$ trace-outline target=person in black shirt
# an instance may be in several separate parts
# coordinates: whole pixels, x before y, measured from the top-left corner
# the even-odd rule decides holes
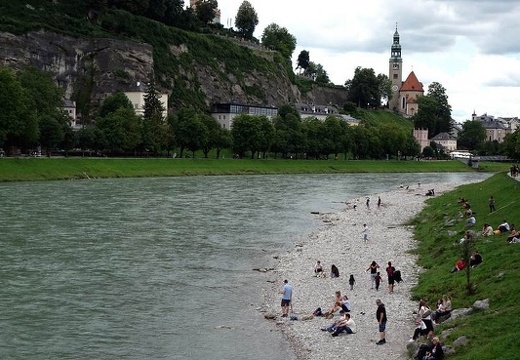
[[[386,325],[387,319],[385,306],[384,305],[380,299],[377,299],[376,302],[377,305],[376,318],[379,324],[379,326],[380,340],[376,342],[377,345],[381,345],[386,343],[385,336]]]

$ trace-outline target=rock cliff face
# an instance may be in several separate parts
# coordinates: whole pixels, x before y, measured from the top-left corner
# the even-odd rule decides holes
[[[86,38],[76,37],[41,31],[19,36],[7,33],[0,33],[0,62],[16,69],[28,66],[33,66],[51,73],[59,85],[65,89],[66,97],[76,99],[80,98],[89,99],[91,107],[99,105],[104,98],[115,91],[131,91],[137,82],[147,82],[154,74],[154,59],[152,45],[124,40],[101,38]],[[215,69],[200,63],[195,63],[188,67],[184,66],[169,74],[156,74],[164,88],[160,90],[170,93],[178,86],[194,90],[202,95],[203,101],[207,107],[219,102],[234,102],[257,105],[278,106],[283,104],[301,102],[320,104],[344,104],[346,95],[343,89],[316,88],[307,94],[301,94],[297,87],[292,84],[286,70],[281,67],[274,72],[268,72],[255,69],[237,76],[226,72],[225,56],[219,60],[220,74],[215,74]],[[183,53],[191,51],[188,43],[178,46],[170,46],[170,57],[181,57]],[[179,106],[174,96],[170,96],[170,107]],[[269,58],[269,52],[258,52],[258,56]]]
[[[125,91],[137,79],[141,80],[148,79],[153,72],[153,58],[151,46],[134,42],[102,38],[90,39],[71,37],[58,34],[40,31],[18,36],[7,33],[0,33],[0,61],[15,69],[32,66],[51,73],[59,85],[65,89],[65,97],[70,98],[87,87],[93,101],[103,99],[106,95],[119,90]]]

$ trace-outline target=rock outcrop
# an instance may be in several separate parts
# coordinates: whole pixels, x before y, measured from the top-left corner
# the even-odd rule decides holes
[[[191,44],[170,44],[167,56],[175,60],[167,71],[159,72],[165,68],[164,61],[159,68],[154,63],[154,49],[151,45],[123,39],[77,37],[45,31],[36,31],[23,35],[16,35],[8,33],[0,33],[0,62],[14,69],[32,66],[51,73],[59,86],[65,89],[65,97],[76,99],[90,99],[89,107],[97,107],[107,95],[119,91],[131,91],[137,82],[146,82],[155,74],[160,90],[170,94],[170,107],[182,106],[187,100],[178,101],[175,90],[180,88],[200,95],[199,106],[209,108],[213,103],[226,102],[234,102],[253,105],[278,106],[289,103],[344,104],[347,92],[341,88],[326,88],[316,87],[307,94],[301,94],[298,88],[292,83],[286,68],[273,60],[273,53],[268,51],[253,51],[253,56],[273,63],[269,70],[252,68],[248,71],[237,75],[229,71],[226,55],[212,60],[211,66],[203,61],[194,61],[188,65],[179,61],[183,55],[192,51]]]

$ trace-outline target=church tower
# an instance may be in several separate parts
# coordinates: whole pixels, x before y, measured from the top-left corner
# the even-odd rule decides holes
[[[402,65],[401,50],[401,46],[399,42],[400,37],[397,28],[397,23],[395,32],[393,36],[393,42],[391,48],[391,56],[389,60],[389,78],[391,82],[391,88],[392,98],[389,102],[389,109],[399,109],[399,101],[400,91],[402,84]]]

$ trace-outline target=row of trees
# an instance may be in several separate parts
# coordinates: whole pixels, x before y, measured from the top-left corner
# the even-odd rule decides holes
[[[399,153],[403,155],[416,156],[420,148],[410,133],[392,125],[371,128],[363,126],[350,126],[332,115],[324,121],[313,118],[302,119],[294,106],[287,105],[280,107],[278,116],[271,120],[264,116],[242,114],[234,118],[232,130],[222,129],[214,118],[207,114],[199,113],[192,109],[183,109],[163,122],[163,128],[153,137],[155,141],[151,142],[155,154],[168,154],[178,148],[181,158],[187,150],[193,152],[202,151],[207,158],[211,150],[215,150],[215,156],[219,159],[222,148],[230,148],[240,157],[248,156],[265,158],[269,152],[275,156],[320,159],[326,158],[330,155],[363,159],[368,158],[378,159]],[[123,94],[116,94],[105,101],[95,127],[79,130],[80,147],[98,150],[109,149],[112,153],[125,152],[150,151],[150,147],[140,147],[139,135],[143,133],[137,117],[131,114],[131,104],[127,103]],[[141,126],[148,123],[144,118]],[[114,104],[120,104],[116,110]]]
[[[60,110],[63,105],[63,93],[54,83],[48,74],[32,68],[15,73],[7,67],[0,67],[0,100],[5,106],[0,115],[0,146],[8,150],[12,148],[31,149],[41,145],[45,149],[67,149],[80,148],[84,150],[104,151],[111,154],[152,154],[157,156],[179,151],[182,157],[186,150],[194,153],[200,150],[208,157],[211,150],[216,150],[216,156],[220,157],[220,149],[229,148],[241,156],[265,156],[268,151],[287,158],[291,155],[316,159],[342,154],[356,158],[384,158],[388,154],[395,154],[399,151],[407,155],[417,155],[418,147],[411,135],[390,125],[382,128],[352,127],[332,115],[324,121],[312,118],[302,120],[298,112],[293,106],[286,105],[279,108],[279,115],[271,121],[264,116],[241,115],[235,118],[232,130],[223,129],[211,115],[186,108],[164,119],[163,109],[153,82],[149,84],[145,99],[144,116],[137,116],[128,98],[122,93],[117,93],[105,99],[96,116],[94,125],[72,132],[70,125],[71,119]]]

